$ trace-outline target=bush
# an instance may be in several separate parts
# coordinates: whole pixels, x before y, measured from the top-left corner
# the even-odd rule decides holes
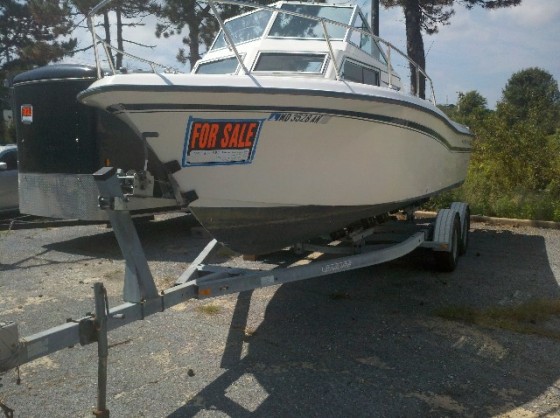
[[[454,201],[470,202],[471,213],[489,216],[543,220],[560,221],[560,133],[548,136],[538,124],[532,123],[533,119],[517,121],[510,126],[509,106],[501,106],[497,112],[489,115],[473,126],[476,137],[473,144],[473,151],[466,180],[463,186],[457,189],[443,193],[431,199],[426,208],[432,210],[447,206]]]
[[[472,193],[468,183],[468,178],[466,184],[456,190],[445,192],[431,199],[424,207],[427,210],[436,210],[440,208],[447,207],[454,201],[462,201],[470,203],[471,213],[477,215],[522,219],[545,220],[560,222],[560,196],[551,193],[547,190],[539,192],[524,191],[520,190],[516,192],[508,193],[500,193],[493,196],[483,196],[479,193]]]
[[[471,213],[502,217],[560,221],[560,106],[560,94],[557,83],[546,71],[533,68],[514,74],[504,89],[503,99],[495,112],[486,111],[486,100],[475,91],[460,95],[458,105],[442,108],[452,118],[468,125],[475,134],[469,170],[463,187],[435,196],[426,206],[429,210],[447,206],[453,201],[470,202]]]

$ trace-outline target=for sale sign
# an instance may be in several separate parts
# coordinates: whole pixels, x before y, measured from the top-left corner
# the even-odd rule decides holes
[[[190,117],[187,124],[182,163],[183,167],[196,165],[229,164],[247,164],[252,162],[263,121],[259,119],[206,119]]]

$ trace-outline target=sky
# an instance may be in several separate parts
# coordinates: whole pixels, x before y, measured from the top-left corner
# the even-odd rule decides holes
[[[455,15],[451,17],[450,25],[441,27],[437,34],[424,36],[427,72],[433,81],[437,102],[441,104],[457,103],[458,93],[475,90],[487,99],[487,106],[493,109],[501,98],[503,89],[513,73],[532,67],[538,67],[550,73],[560,83],[560,0],[523,0],[520,6],[494,10],[476,8],[468,10],[458,2],[454,7]],[[133,41],[157,45],[155,49],[139,51],[138,55],[187,71],[175,58],[178,48],[182,46],[180,36],[157,42],[154,36],[154,26],[148,22],[144,28],[135,29]],[[401,8],[380,9],[380,36],[406,52],[406,40],[404,18]],[[357,0],[365,12],[370,9],[369,0]],[[396,67],[402,77],[408,77],[408,70]],[[79,56],[70,61],[87,61],[89,57]],[[83,44],[90,42],[88,37],[78,34]]]
[[[437,34],[424,36],[427,72],[434,82],[437,101],[442,104],[457,103],[458,92],[478,91],[487,100],[488,108],[495,108],[496,103],[501,100],[503,88],[514,73],[532,67],[538,67],[550,73],[560,83],[560,0],[523,0],[520,6],[494,10],[476,8],[469,10],[458,4],[448,26],[441,27]],[[402,9],[381,9],[380,14],[380,36],[405,49],[406,39]]]

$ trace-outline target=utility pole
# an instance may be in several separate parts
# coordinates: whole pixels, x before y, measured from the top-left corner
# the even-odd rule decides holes
[[[374,35],[379,36],[379,4],[380,6],[379,0],[371,0],[371,27],[374,34]]]

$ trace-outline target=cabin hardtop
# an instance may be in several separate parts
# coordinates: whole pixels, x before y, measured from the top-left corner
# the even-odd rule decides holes
[[[355,5],[314,4],[295,2],[277,2],[270,6],[260,6],[256,9],[226,20],[224,25],[229,34],[224,35],[224,29],[220,30],[204,58],[197,62],[192,72],[196,74],[238,74],[244,72],[235,53],[228,42],[228,36],[235,47],[246,69],[256,75],[315,77],[346,80],[376,86],[399,88],[400,84],[398,77],[394,72],[389,76],[386,56],[359,7]]]

